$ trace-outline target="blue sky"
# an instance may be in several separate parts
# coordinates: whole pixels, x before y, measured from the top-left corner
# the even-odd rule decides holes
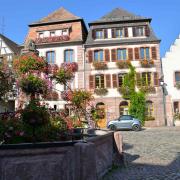
[[[78,16],[83,17],[86,22],[87,23],[97,19],[101,17],[109,12],[113,9],[119,7],[124,9],[137,15],[139,15],[152,18],[152,22],[151,24],[157,36],[162,40],[161,45],[161,56],[163,57],[165,53],[180,33],[180,0],[116,0],[28,0],[1,0],[0,5],[0,34],[2,31],[2,27],[1,25],[4,17],[4,34],[11,39],[19,44],[23,43],[25,37],[28,31],[28,24],[37,20],[47,15],[62,6],[67,9],[71,12]]]

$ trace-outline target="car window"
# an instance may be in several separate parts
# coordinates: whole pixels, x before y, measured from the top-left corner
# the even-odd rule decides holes
[[[121,120],[132,120],[134,118],[132,116],[128,115],[123,115],[125,116],[121,116],[120,119]]]

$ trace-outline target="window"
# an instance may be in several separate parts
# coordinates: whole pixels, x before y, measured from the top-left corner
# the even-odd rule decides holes
[[[127,53],[126,49],[117,49],[117,60],[126,60],[127,58]]]
[[[55,35],[55,31],[50,31],[50,37],[54,37]]]
[[[96,35],[95,33],[96,39],[103,39],[104,37],[104,35],[103,30],[96,30]]]
[[[173,102],[174,112],[174,113],[178,113],[179,111],[179,103],[180,102],[177,101]]]
[[[150,58],[149,47],[143,48],[145,47],[141,48],[140,49],[140,58],[143,59],[149,60]]]
[[[39,38],[43,38],[44,37],[44,33],[42,32],[40,32],[38,36]]]
[[[124,29],[122,28],[118,29],[116,29],[116,38],[121,38],[125,36],[124,33]]]
[[[104,59],[103,50],[95,50],[94,53],[94,60],[97,61],[103,61]]]
[[[74,62],[74,50],[70,49],[66,50],[64,52],[64,62]]]
[[[55,64],[55,52],[53,51],[48,51],[46,54],[46,59],[49,64]]]
[[[153,102],[151,101],[147,101],[146,104],[146,116],[149,117],[153,117],[154,115],[154,111]]]
[[[96,75],[95,78],[95,87],[98,88],[104,88],[104,75]]]
[[[125,74],[119,74],[118,77],[118,86],[121,87],[123,86],[124,82],[124,78]]]
[[[176,82],[180,83],[180,72],[175,72],[175,82],[178,83]]]
[[[62,31],[62,35],[68,35],[68,29],[63,29]]]
[[[129,111],[129,103],[126,101],[122,101],[119,106],[119,110],[121,118],[120,119],[124,117],[124,116],[121,115],[128,115],[129,113],[128,109]]]
[[[135,32],[136,36],[144,36],[145,35],[144,31],[144,27],[136,27]]]
[[[150,86],[152,81],[152,76],[151,72],[143,72],[142,75],[142,85],[145,86]]]

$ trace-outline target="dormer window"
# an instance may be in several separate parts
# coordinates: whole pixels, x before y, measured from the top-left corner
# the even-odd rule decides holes
[[[125,36],[124,29],[125,28],[119,28],[121,29],[116,29],[116,38],[121,38]]]
[[[138,27],[133,27],[133,36],[136,37],[145,36],[145,28],[142,26]]]
[[[50,31],[50,37],[54,37],[55,35],[55,31]]]
[[[43,38],[44,37],[44,33],[43,32],[39,32],[38,36],[39,38]]]
[[[62,33],[63,36],[68,35],[68,29],[64,29],[63,28]]]
[[[96,35],[96,39],[103,39],[104,37],[104,35],[103,30],[96,30],[95,37]]]

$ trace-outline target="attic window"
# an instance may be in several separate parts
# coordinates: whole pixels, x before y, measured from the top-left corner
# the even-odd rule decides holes
[[[44,37],[44,33],[43,32],[39,32],[38,36],[39,38],[43,38]]]
[[[68,35],[68,29],[63,29],[62,31],[62,35],[65,35],[63,36]]]
[[[55,31],[50,31],[50,37],[54,37],[55,35]]]

